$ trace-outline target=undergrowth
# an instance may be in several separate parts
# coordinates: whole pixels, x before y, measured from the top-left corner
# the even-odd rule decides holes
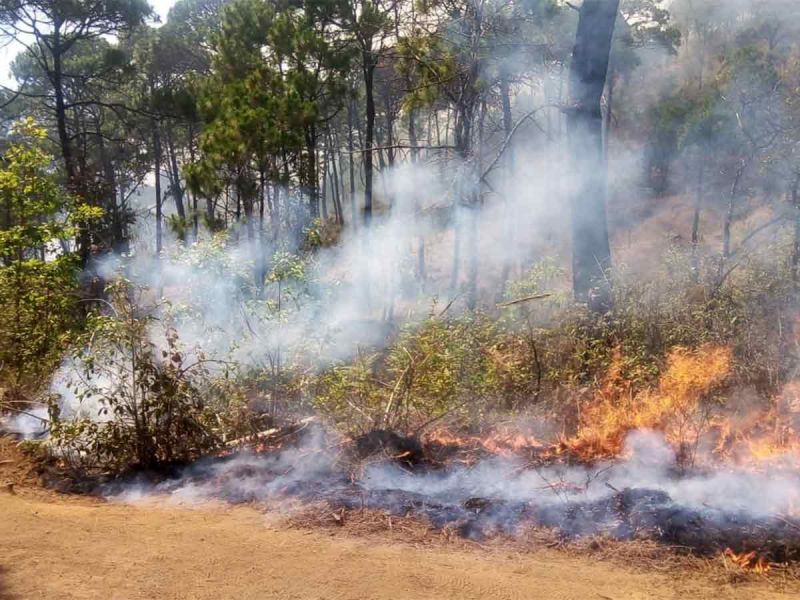
[[[123,282],[110,291],[116,314],[101,314],[90,320],[86,337],[73,359],[78,375],[105,383],[91,389],[79,386],[100,415],[60,415],[61,399],[53,399],[49,448],[72,468],[119,472],[126,469],[189,461],[255,435],[279,422],[313,412],[352,434],[379,428],[417,434],[440,427],[475,431],[496,422],[522,422],[532,415],[557,423],[556,436],[574,454],[610,455],[619,451],[625,431],[639,426],[669,430],[681,452],[690,452],[702,428],[712,424],[705,406],[724,404],[728,389],[751,389],[756,401],[768,406],[793,375],[796,362],[796,295],[785,265],[755,258],[742,265],[721,285],[714,285],[712,264],[706,277],[691,273],[689,255],[675,251],[665,259],[658,274],[644,281],[621,269],[613,274],[614,305],[607,314],[592,314],[562,293],[564,274],[553,261],[543,261],[509,287],[504,301],[491,311],[457,312],[434,302],[424,319],[404,324],[383,347],[362,347],[354,357],[321,367],[285,355],[260,369],[208,360],[198,348],[185,348],[166,315],[155,319],[156,310],[142,310],[143,300]],[[89,344],[102,349],[103,363],[90,358]]]

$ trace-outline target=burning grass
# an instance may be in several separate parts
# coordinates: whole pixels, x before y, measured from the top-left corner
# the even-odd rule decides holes
[[[697,466],[733,464],[763,468],[780,461],[800,464],[800,383],[789,383],[779,396],[766,405],[757,402],[731,407],[724,400],[733,360],[731,348],[706,343],[697,349],[675,348],[668,355],[663,373],[656,386],[637,390],[623,375],[623,354],[616,350],[610,366],[598,387],[587,396],[576,394],[574,425],[550,436],[538,436],[515,425],[503,425],[476,433],[461,434],[441,427],[424,436],[435,455],[470,462],[493,455],[524,456],[540,462],[565,461],[590,464],[619,457],[624,453],[626,437],[633,431],[658,431],[676,452],[679,467],[689,469]],[[547,421],[549,415],[539,415],[539,421]]]
[[[580,409],[579,426],[576,434],[563,440],[563,444],[569,453],[585,460],[617,456],[621,453],[627,433],[638,428],[662,431],[668,440],[685,453],[700,436],[708,423],[708,417],[701,404],[729,373],[732,352],[727,347],[705,345],[695,350],[676,348],[668,355],[666,369],[656,388],[635,393],[621,375],[622,354],[617,351],[607,374],[595,397]]]

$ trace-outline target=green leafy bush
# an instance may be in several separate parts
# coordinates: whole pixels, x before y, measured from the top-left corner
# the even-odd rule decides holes
[[[78,293],[78,262],[68,248],[82,225],[101,216],[100,210],[80,203],[61,188],[51,167],[52,159],[44,149],[46,132],[28,118],[17,124],[13,132],[11,146],[5,151],[0,168],[0,381],[8,390],[5,400],[10,403],[23,402],[28,393],[36,391],[45,382],[66,349],[70,333],[80,327],[81,318]]]
[[[94,407],[94,414],[62,416],[62,405],[59,398],[52,398],[50,447],[76,469],[117,472],[130,468],[149,468],[190,461],[218,446],[221,441],[214,414],[208,407],[208,397],[204,390],[209,384],[211,377],[205,357],[185,352],[175,330],[156,320],[152,312],[145,310],[144,291],[131,288],[124,280],[110,286],[112,315],[92,315],[89,325],[90,333],[73,361],[75,369],[69,386],[77,403]],[[163,340],[158,345],[153,341],[156,330],[162,334]]]

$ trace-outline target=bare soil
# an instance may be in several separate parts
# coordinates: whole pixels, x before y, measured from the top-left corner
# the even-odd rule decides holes
[[[262,514],[250,508],[210,507],[191,509],[123,505],[3,493],[0,497],[0,594],[2,600],[47,598],[78,599],[390,599],[521,598],[576,599],[759,598],[763,599],[796,598],[797,589],[781,591],[770,581],[750,581],[740,585],[721,584],[701,573],[649,573],[621,567],[610,562],[570,556],[554,550],[517,553],[389,544],[323,531],[303,531],[274,525]]]
[[[425,543],[411,532],[410,542],[402,543],[403,527],[396,527],[393,535],[355,535],[348,527],[299,529],[250,507],[209,506],[193,509],[155,504],[126,505],[52,493],[32,485],[36,477],[7,443],[0,454],[0,600],[23,599],[273,599],[384,599],[391,600],[540,598],[550,600],[710,599],[797,599],[800,587],[774,572],[767,577],[742,576],[733,572],[727,578],[712,569],[655,569],[651,563],[638,564],[543,549],[523,552],[499,547],[481,548],[443,542]],[[5,483],[16,483],[11,491]]]

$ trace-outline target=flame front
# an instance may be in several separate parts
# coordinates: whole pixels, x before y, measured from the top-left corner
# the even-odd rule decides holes
[[[732,350],[725,346],[707,344],[696,349],[675,348],[669,355],[662,376],[655,386],[637,392],[623,374],[624,359],[621,351],[616,351],[605,377],[588,399],[581,400],[577,408],[579,416],[575,427],[552,440],[542,439],[510,426],[498,427],[484,434],[458,435],[446,429],[439,429],[427,435],[427,441],[444,446],[461,448],[461,460],[471,452],[501,455],[517,455],[549,459],[567,457],[587,463],[620,457],[627,435],[634,430],[658,430],[675,450],[679,464],[688,466],[732,464],[766,469],[780,460],[797,466],[800,462],[800,382],[789,383],[776,398],[767,403],[755,401],[744,407],[733,407],[718,398],[729,379],[733,357]]]

